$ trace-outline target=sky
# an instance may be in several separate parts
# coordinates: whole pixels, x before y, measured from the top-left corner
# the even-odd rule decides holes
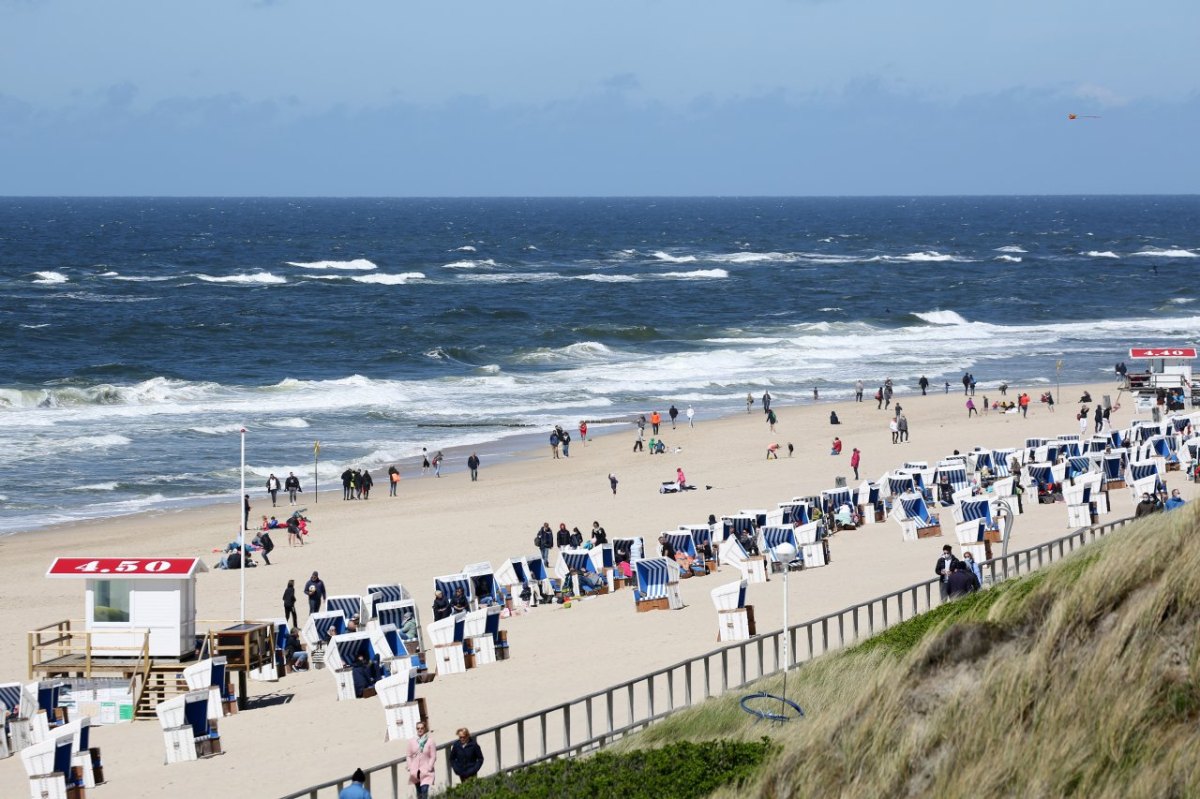
[[[541,196],[1057,194],[1195,193],[1200,179],[1200,46],[1200,4],[1193,0],[909,0],[605,0],[601,2],[461,0],[0,0],[0,195],[349,196]]]

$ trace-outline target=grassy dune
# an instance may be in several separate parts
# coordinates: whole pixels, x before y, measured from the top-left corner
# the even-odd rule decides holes
[[[676,715],[617,746],[618,751],[658,746],[673,741],[774,736],[781,747],[746,783],[716,791],[714,797],[995,797],[1200,797],[1200,526],[1195,508],[1189,507],[1128,526],[1055,566],[957,602],[895,628],[865,644],[792,671],[787,695],[804,706],[807,718],[781,726],[755,721],[737,707],[738,693]],[[754,687],[779,692],[779,677]]]

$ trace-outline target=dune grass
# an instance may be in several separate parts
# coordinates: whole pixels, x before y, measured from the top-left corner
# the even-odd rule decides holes
[[[615,746],[617,754],[679,741],[724,738],[751,740],[770,734],[781,746],[752,779],[736,788],[717,788],[713,797],[994,797],[1198,797],[1200,790],[1200,532],[1194,507],[1134,523],[1054,566],[959,601],[898,626],[861,645],[791,671],[787,693],[804,707],[807,718],[784,725],[756,722],[738,707],[739,694],[719,698],[678,714]],[[751,690],[780,691],[780,677],[763,680]]]

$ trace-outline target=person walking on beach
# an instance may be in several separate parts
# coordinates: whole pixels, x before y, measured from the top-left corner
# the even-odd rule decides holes
[[[652,430],[652,434],[656,436],[660,433],[659,429],[661,421],[661,417],[658,411],[654,410],[650,417],[650,422]]]
[[[443,452],[439,449],[431,459],[431,464],[434,470],[435,477],[440,478],[440,470],[444,457]]]
[[[898,430],[899,432],[898,419],[894,416],[889,423],[889,429],[891,433],[892,443],[894,444],[898,443]]]
[[[475,778],[484,763],[484,758],[480,747],[475,741],[466,727],[456,730],[456,740],[452,745],[448,755],[448,759],[455,774],[464,782]]]
[[[978,415],[978,412],[976,408],[972,399],[968,398],[965,404],[968,411],[968,419],[973,415]]]
[[[688,421],[689,428],[694,428],[694,420],[695,412],[693,407],[689,405],[686,412],[686,416]]]
[[[884,386],[884,409],[889,409],[893,394],[893,386],[889,377]]]
[[[300,546],[304,545],[302,535],[296,515],[294,513],[293,516],[289,517],[286,523],[286,527],[288,535],[289,547],[297,545],[293,541],[297,542]]]
[[[268,530],[264,529],[259,532],[252,543],[256,544],[261,548],[261,552],[265,565],[271,565],[269,558],[269,554],[273,551],[274,545]]]
[[[1103,428],[1104,414],[1101,406],[1098,404],[1095,409],[1094,416],[1095,433],[1100,434]]]
[[[863,380],[860,379],[856,381],[855,388],[855,401],[861,403],[863,400],[864,388],[865,388]]]
[[[251,510],[251,506],[248,494],[245,494],[243,500],[243,530],[248,529],[248,520]]]
[[[343,488],[343,500],[349,500],[353,498],[352,490],[353,486],[353,472],[348,466],[341,475],[341,477]]]
[[[293,628],[298,628],[299,624],[295,609],[296,599],[296,594],[294,584],[294,579],[289,579],[282,598],[285,622],[290,619]]]
[[[565,523],[561,523],[555,535],[557,547],[561,549],[568,548],[571,546],[571,535],[570,530],[566,527]]]
[[[554,543],[554,538],[553,533],[548,522],[544,522],[535,535],[535,546],[539,549],[544,566],[549,566],[549,554],[553,547]],[[610,474],[610,479],[614,479]]]
[[[925,375],[922,375],[919,380],[918,384],[921,390],[922,396],[927,396],[927,389],[929,385],[929,381]]]
[[[560,459],[559,450],[560,440],[557,429],[551,431],[549,438],[549,442],[552,452],[553,459]]]
[[[971,380],[970,374],[965,372],[961,380],[964,387],[964,396],[968,396],[969,387]]]
[[[416,799],[428,799],[430,789],[435,780],[437,747],[424,722],[418,721],[415,726],[416,736],[409,739],[407,750],[407,763],[410,784],[416,787]]]
[[[672,404],[669,409],[668,414],[671,421],[673,431],[676,428],[676,421],[679,414],[679,411],[676,406]]]
[[[639,428],[633,447],[633,452],[644,451],[644,438],[643,431]]]
[[[1030,398],[1028,394],[1023,391],[1019,396],[1018,403],[1023,417],[1027,418],[1028,407],[1030,402]]]
[[[614,473],[609,473],[608,477],[610,484],[611,489],[614,496],[617,494],[618,479]]]
[[[884,393],[883,392],[883,387],[884,386],[880,385],[876,392],[874,397],[877,402],[877,409],[882,409],[882,405]]]
[[[480,464],[480,460],[476,453],[474,452],[467,458],[467,465],[470,472],[470,478],[472,482],[477,481],[478,475],[478,469]]]
[[[356,769],[351,778],[351,784],[339,792],[338,799],[372,799],[371,795],[365,786],[366,776],[362,769]]]
[[[747,414],[750,414],[754,401],[752,394],[748,392],[746,399]]]
[[[768,391],[764,391],[762,402],[764,413],[768,413],[770,410],[771,396]]]
[[[430,463],[427,451],[427,448],[422,447],[422,456],[421,473],[423,477],[428,471],[430,467]]]
[[[368,470],[364,469],[362,472],[360,479],[360,483],[362,498],[365,500],[369,499],[369,494],[373,486],[373,480]]]
[[[854,477],[857,481],[859,478],[859,467],[861,458],[861,454],[858,448],[853,448],[849,463],[854,473]]]
[[[266,489],[271,497],[273,507],[277,506],[277,495],[281,488],[281,484],[278,478],[271,472],[266,482]]]
[[[326,596],[326,588],[324,583],[319,577],[318,572],[314,571],[305,586],[304,592],[308,598],[310,611],[310,615],[320,611],[321,605]]]
[[[900,442],[903,443],[909,441],[909,428],[907,419],[905,415],[901,414],[897,420],[898,433]]]
[[[569,457],[569,449],[571,438],[568,432],[559,428],[558,429],[562,450],[563,457]]]
[[[299,478],[294,475],[294,472],[290,472],[288,478],[284,481],[284,486],[289,495],[289,505],[294,506],[297,504],[297,496],[302,490]]]
[[[767,416],[766,420],[769,426],[769,431],[774,432],[775,430],[775,425],[777,421],[777,416],[773,410],[769,410],[767,413]]]
[[[389,496],[396,497],[397,495],[398,484],[400,480],[400,472],[394,464],[388,468],[389,486]]]
[[[582,420],[579,425],[579,433],[581,441],[586,445],[587,443],[587,437],[588,425],[586,420]]]

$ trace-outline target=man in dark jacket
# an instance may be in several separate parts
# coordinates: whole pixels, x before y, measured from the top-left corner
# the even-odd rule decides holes
[[[297,504],[297,494],[302,491],[299,478],[295,476],[294,472],[289,474],[284,483],[284,488],[288,491],[289,497],[289,505],[294,506]]]
[[[449,754],[449,762],[454,772],[459,776],[460,780],[465,781],[475,778],[482,766],[484,761],[481,749],[470,734],[468,728],[461,728],[457,730],[457,740],[452,744]]]
[[[341,474],[341,478],[343,487],[343,499],[348,500],[352,499],[353,472],[349,467]]]
[[[478,456],[474,451],[468,458],[467,464],[470,474],[471,481],[477,481],[478,475],[478,471],[480,464],[480,460]]]
[[[319,611],[322,603],[326,596],[326,587],[315,570],[309,580],[305,585],[304,591],[308,598],[310,609],[310,615]]]
[[[953,571],[955,565],[960,563],[953,554],[951,545],[947,545],[943,547],[943,554],[938,560],[935,565],[935,572],[939,577],[939,585],[940,597],[943,602],[947,600],[949,596],[948,585],[948,580]]]
[[[980,586],[978,579],[961,561],[955,561],[953,569],[946,582],[949,598],[956,599],[979,590]]]

